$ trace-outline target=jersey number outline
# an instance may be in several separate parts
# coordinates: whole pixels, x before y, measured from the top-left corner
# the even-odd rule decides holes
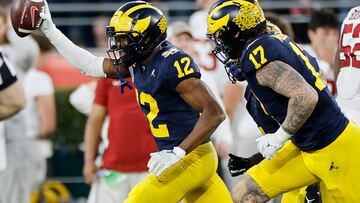
[[[158,127],[155,127],[153,123],[153,122],[156,118],[158,116],[159,110],[157,102],[151,95],[143,92],[140,93],[140,95],[136,89],[136,93],[138,96],[138,102],[139,104],[145,106],[143,105],[148,104],[150,109],[149,113],[146,116],[148,120],[150,127],[150,129],[154,137],[161,138],[169,137],[170,136],[168,128],[166,124],[158,124]]]
[[[265,57],[264,49],[261,45],[259,46],[253,50],[253,52],[249,55],[249,59],[251,60],[255,67],[255,69],[258,69],[268,61]],[[256,54],[257,55],[259,54],[260,56],[260,62],[258,62],[255,58]]]
[[[360,58],[358,61],[355,52],[358,52],[360,56],[360,43],[355,43],[353,48],[352,49],[351,44],[346,44],[344,47],[344,37],[346,41],[350,41],[349,38],[360,38],[360,23],[354,27],[354,24],[345,24],[344,27],[342,34],[341,32],[340,45],[340,54],[344,57],[340,57],[340,63],[341,68],[345,67],[349,67],[360,68]]]
[[[180,59],[180,63],[179,64],[179,60],[178,60],[174,62],[174,66],[176,69],[178,73],[178,78],[181,78],[192,73],[194,73],[194,69],[192,68],[190,68],[191,61],[189,57],[184,57]],[[181,62],[182,66],[184,63],[183,71],[180,64]]]

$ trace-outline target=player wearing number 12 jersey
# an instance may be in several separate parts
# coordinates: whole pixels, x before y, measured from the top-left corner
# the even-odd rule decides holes
[[[331,94],[325,83],[321,78],[316,60],[285,35],[271,31],[268,26],[259,3],[255,0],[232,0],[228,1],[220,0],[211,7],[208,16],[208,37],[213,43],[213,51],[217,58],[224,63],[231,79],[247,80],[249,90],[259,102],[261,108],[253,109],[255,111],[262,111],[276,121],[280,125],[275,132],[268,132],[258,140],[258,150],[266,159],[249,169],[244,179],[235,185],[233,196],[236,202],[265,202],[278,195],[319,181],[325,185],[326,195],[323,202],[342,202],[346,203],[359,202],[360,180],[360,160],[356,158],[360,150],[360,127],[351,122],[344,116]],[[255,115],[261,115],[252,113],[253,119],[258,119]]]
[[[224,119],[224,113],[212,94],[200,79],[200,71],[190,56],[166,41],[167,20],[159,9],[144,1],[132,1],[121,6],[115,13],[111,19],[107,31],[109,46],[108,53],[110,58],[97,57],[76,46],[59,31],[51,21],[51,16],[46,2],[45,13],[40,13],[44,20],[41,29],[63,56],[87,75],[98,77],[110,77],[119,78],[121,82],[121,92],[123,87],[130,87],[123,78],[133,76],[138,102],[148,120],[152,134],[155,138],[159,152],[152,153],[148,165],[150,173],[144,180],[133,188],[124,203],[176,203],[180,201],[204,203],[213,202],[229,203],[233,201],[225,185],[216,173],[217,163],[217,157],[213,146],[209,140],[209,137]]]
[[[337,82],[338,94],[337,101],[346,115],[360,125],[360,5],[350,10],[342,25],[340,42],[339,43],[339,52],[338,56],[340,64],[337,65],[336,70],[340,72],[337,78]]]

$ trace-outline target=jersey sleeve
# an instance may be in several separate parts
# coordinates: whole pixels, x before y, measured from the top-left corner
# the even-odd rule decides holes
[[[2,90],[8,87],[17,81],[16,71],[15,70],[5,57],[4,58],[3,53],[0,53],[0,90]]]
[[[175,90],[178,84],[184,80],[190,78],[194,77],[200,79],[201,75],[199,67],[195,64],[194,60],[187,54],[183,52],[179,52],[169,57],[169,58],[165,63],[165,67],[167,71],[164,74],[164,84],[169,86],[172,90]]]
[[[247,73],[255,71],[262,68],[263,67],[267,64],[271,62],[279,59],[280,54],[283,49],[282,43],[280,39],[278,39],[274,36],[270,35],[272,36],[267,36],[257,39],[249,45],[245,52],[241,61],[242,61],[244,73]]]

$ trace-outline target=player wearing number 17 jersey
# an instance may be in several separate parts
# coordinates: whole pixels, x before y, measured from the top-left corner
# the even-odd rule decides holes
[[[231,79],[247,80],[249,90],[259,102],[261,108],[251,109],[255,111],[261,111],[274,119],[279,125],[274,133],[268,133],[258,139],[258,150],[266,159],[249,169],[244,179],[235,185],[234,192],[234,198],[236,202],[265,202],[278,195],[319,181],[325,185],[326,195],[324,202],[342,202],[346,203],[359,202],[360,161],[357,157],[357,153],[360,153],[360,127],[351,122],[344,116],[331,94],[325,83],[321,78],[316,60],[285,35],[272,31],[269,27],[259,4],[256,0],[220,0],[211,7],[208,16],[208,37],[213,43],[213,51],[217,58],[224,63]],[[255,115],[261,114],[252,112],[253,119],[258,119]]]
[[[345,19],[342,25],[340,42],[339,43],[339,53],[337,57],[340,58],[339,63],[335,69],[340,72],[337,78],[337,84],[338,92],[337,101],[346,115],[360,125],[360,5],[359,7],[352,8]]]
[[[215,202],[228,203],[232,202],[230,194],[225,185],[216,173],[217,163],[217,157],[213,146],[209,140],[209,137],[224,119],[224,113],[209,90],[200,79],[200,71],[190,56],[166,41],[167,20],[159,9],[144,1],[132,1],[121,6],[115,13],[111,19],[107,31],[109,46],[108,52],[110,59],[97,57],[76,46],[59,31],[51,21],[51,16],[46,2],[45,13],[40,14],[44,20],[41,29],[63,56],[87,75],[98,77],[115,77],[120,79],[122,88],[128,86],[123,78],[132,75],[136,89],[138,103],[148,119],[151,131],[156,141],[159,152],[152,153],[148,165],[150,173],[144,180],[133,188],[124,203],[177,203],[183,199],[187,202],[195,202],[202,203]]]

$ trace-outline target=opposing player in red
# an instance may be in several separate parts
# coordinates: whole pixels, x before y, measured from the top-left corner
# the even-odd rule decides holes
[[[346,115],[360,125],[360,6],[351,9],[344,21],[342,25],[341,31],[341,35],[339,47],[339,52],[337,56],[337,64],[335,67],[335,77],[337,77],[336,83],[338,92],[337,101],[340,106]]]

